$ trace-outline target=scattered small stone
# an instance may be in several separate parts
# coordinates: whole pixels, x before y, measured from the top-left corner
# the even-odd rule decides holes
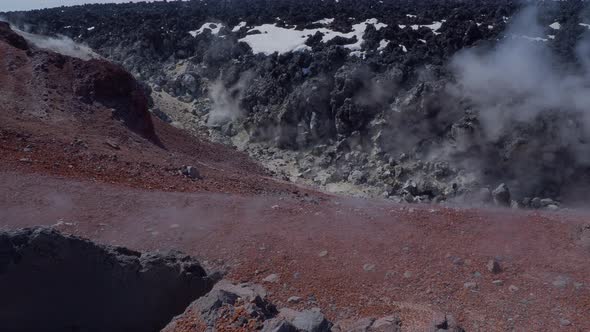
[[[473,273],[474,277],[479,278],[483,275],[479,272],[477,271]]]
[[[274,205],[270,208],[274,210],[281,208],[280,207],[279,205],[278,205]]]
[[[452,259],[452,263],[455,265],[459,265],[457,266],[463,265],[463,260],[459,257],[453,257]]]
[[[399,317],[394,315],[389,315],[391,316],[386,316],[375,320],[371,327],[372,327],[373,330],[378,331],[400,331],[401,329],[401,321]]]
[[[319,253],[319,257],[324,257],[328,255],[328,251],[327,250],[323,250]]]
[[[476,282],[468,282],[464,283],[464,288],[472,290],[475,289],[477,289],[478,286]]]
[[[201,177],[197,169],[193,166],[184,166],[182,169],[182,174],[192,179],[197,179],[201,178]]]
[[[563,326],[570,326],[571,324],[571,322],[569,320],[565,319],[560,319],[560,325]]]
[[[570,281],[568,277],[564,276],[557,276],[552,283],[554,287],[562,289],[567,287],[567,286],[569,282]]]
[[[582,289],[584,284],[579,282],[574,282],[573,285],[576,290]]]
[[[493,284],[497,286],[502,286],[504,284],[503,280],[496,280],[492,281],[492,285]]]
[[[509,289],[511,292],[515,292],[519,290],[519,288],[518,287],[514,285],[510,285],[509,288]]]
[[[293,296],[288,298],[287,302],[291,304],[296,304],[300,302],[301,302],[302,298],[297,296]]]
[[[28,163],[32,163],[32,160],[29,158],[22,158],[18,160],[21,162]]]
[[[370,264],[368,263],[363,266],[363,270],[367,272],[374,271],[375,267],[375,265],[374,264]]]
[[[550,205],[553,205],[558,206],[559,204],[559,203],[550,198],[543,198],[545,199],[541,199],[540,202],[542,206],[547,207]]]
[[[408,271],[405,271],[403,275],[405,279],[406,278],[411,278],[413,276],[412,272]]]
[[[279,276],[276,274],[271,274],[269,275],[263,279],[262,280],[263,282],[272,283],[277,283],[279,280]]]
[[[115,142],[111,140],[107,140],[106,139],[105,144],[113,149],[118,150],[120,150],[120,146]]]
[[[490,259],[492,260],[489,260],[486,266],[489,272],[494,273],[492,274],[497,274],[503,271],[498,261],[494,259]]]
[[[541,199],[538,197],[534,197],[531,201],[530,205],[531,205],[532,208],[538,209],[542,207]]]

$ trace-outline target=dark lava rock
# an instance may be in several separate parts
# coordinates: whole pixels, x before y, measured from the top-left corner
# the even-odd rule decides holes
[[[148,110],[149,102],[149,98],[141,84],[138,83],[133,76],[122,67],[104,60],[92,59],[88,61],[82,61],[78,59],[70,59],[73,65],[78,74],[73,83],[75,93],[88,103],[98,102],[115,110],[114,115],[122,119],[129,128],[139,133],[148,138],[155,138],[155,134],[152,121],[151,116]]]
[[[492,193],[493,199],[495,204],[501,206],[510,206],[511,201],[511,197],[510,192],[507,186],[503,183],[502,182]]]
[[[28,45],[25,39],[21,36],[12,31],[9,24],[5,22],[0,22],[0,40],[5,42],[12,46],[22,50],[28,50]]]
[[[0,304],[0,320],[3,331],[158,331],[168,323],[174,315],[181,313],[191,301],[207,293],[214,284],[199,263],[195,260],[178,252],[156,253],[141,253],[120,247],[100,245],[78,237],[63,235],[52,229],[38,227],[0,233],[0,293],[2,297]]]

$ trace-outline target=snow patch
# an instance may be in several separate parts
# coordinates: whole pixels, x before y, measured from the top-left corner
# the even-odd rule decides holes
[[[436,35],[441,34],[437,31],[441,28],[443,21],[436,21],[429,25],[413,25],[409,26],[414,30],[417,30],[421,28],[421,27],[425,27],[430,29]],[[403,29],[403,28],[407,27],[404,25],[399,25],[399,27]]]
[[[561,27],[560,23],[559,22],[555,22],[551,24],[550,23],[549,27],[555,30],[559,30]]]
[[[366,58],[366,52],[362,51],[352,51],[350,54],[350,56],[355,56],[359,58],[364,59]]]
[[[87,27],[87,31],[91,31],[95,29],[95,27],[93,26],[88,28]]]
[[[189,32],[193,37],[197,37],[196,36],[201,34],[207,29],[211,30],[212,35],[217,35],[223,27],[223,24],[210,22],[211,23],[206,23],[201,26],[198,30],[190,31]]]
[[[352,31],[348,33],[337,32],[326,28],[295,30],[297,29],[279,27],[275,24],[265,24],[260,26],[256,26],[250,29],[249,32],[257,30],[262,33],[258,34],[248,35],[239,40],[247,43],[252,49],[254,53],[262,53],[268,55],[272,54],[276,52],[282,54],[294,51],[301,51],[311,49],[305,43],[308,38],[318,32],[324,34],[322,42],[327,42],[337,37],[350,38],[356,37],[358,42],[342,46],[353,51],[360,51],[363,41],[363,36],[368,25],[373,25],[377,31],[387,26],[386,24],[379,23],[377,19],[369,19],[365,21],[352,26]]]
[[[324,19],[313,22],[313,24],[329,25],[334,22],[335,19],[333,18],[324,18]]]
[[[401,47],[403,52],[406,53],[409,51],[407,49],[404,45],[400,44],[399,43],[399,47]]]
[[[380,42],[379,47],[377,49],[378,51],[382,51],[383,50],[389,45],[390,41],[388,40],[382,39]]]
[[[232,29],[232,32],[237,32],[244,27],[248,26],[247,25],[247,22],[243,21],[241,22]]]

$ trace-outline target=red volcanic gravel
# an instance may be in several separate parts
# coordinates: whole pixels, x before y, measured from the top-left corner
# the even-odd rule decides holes
[[[590,280],[589,251],[576,241],[576,230],[590,219],[584,214],[457,208],[434,206],[405,206],[384,202],[309,195],[298,197],[276,197],[238,194],[184,193],[139,189],[30,174],[12,173],[0,173],[2,183],[0,223],[4,229],[34,225],[54,225],[64,232],[78,234],[101,242],[129,246],[136,249],[178,249],[201,258],[208,267],[227,270],[230,280],[262,283],[270,292],[270,299],[280,306],[287,306],[287,299],[293,295],[304,298],[301,304],[289,305],[299,308],[318,306],[333,320],[400,313],[405,330],[412,331],[426,328],[444,313],[452,314],[467,331],[544,330],[584,331],[590,330]],[[486,268],[488,260],[496,258],[503,271],[495,275]],[[279,282],[266,284],[261,280],[271,274],[279,274]],[[565,287],[552,284],[561,277],[566,277]],[[475,282],[475,288],[467,289],[464,283]],[[316,304],[307,301],[312,296]],[[562,326],[567,319],[571,325]]]

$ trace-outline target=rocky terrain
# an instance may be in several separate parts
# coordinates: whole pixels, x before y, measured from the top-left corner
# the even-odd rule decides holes
[[[88,45],[100,55],[122,65],[151,87],[151,112],[179,127],[245,151],[283,178],[353,195],[383,197],[405,202],[436,202],[447,201],[492,202],[513,207],[556,208],[566,201],[572,205],[583,201],[588,189],[586,107],[586,36],[590,25],[583,2],[569,1],[518,4],[508,1],[436,1],[382,1],[278,1],[199,1],[112,5],[87,5],[3,15],[22,29]],[[492,195],[496,188],[502,198]]]
[[[6,330],[277,331],[584,331],[590,330],[590,265],[590,218],[585,208],[560,208],[585,200],[585,27],[583,2],[542,3],[537,11],[502,2],[375,2],[359,3],[344,1],[305,2],[172,2],[70,7],[24,13],[5,13],[14,25],[0,24],[0,219],[0,289],[0,320]],[[304,184],[350,194],[383,197],[367,199],[325,193]],[[453,205],[462,202],[489,202],[500,207]],[[536,209],[512,210],[503,206],[524,206]],[[431,201],[448,204],[406,204]]]
[[[140,253],[125,248],[101,246],[79,238],[64,236],[49,228],[33,228],[0,233],[0,250],[2,257],[0,268],[1,291],[9,301],[2,301],[0,319],[5,331],[160,331],[174,315],[178,314],[193,300],[207,293],[214,283],[199,264],[188,256],[177,253]]]

